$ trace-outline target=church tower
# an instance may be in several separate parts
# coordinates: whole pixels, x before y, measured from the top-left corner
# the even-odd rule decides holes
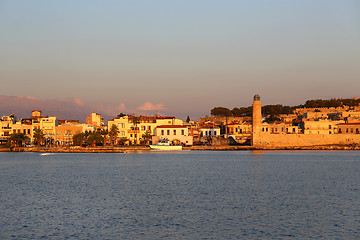
[[[262,121],[261,104],[260,97],[257,93],[254,97],[253,104],[252,124],[252,146],[256,145],[256,144],[259,139],[259,135],[261,131]]]

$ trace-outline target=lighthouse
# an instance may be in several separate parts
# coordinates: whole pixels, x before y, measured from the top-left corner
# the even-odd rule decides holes
[[[253,102],[252,125],[252,139],[251,144],[252,146],[256,145],[257,141],[259,140],[259,135],[261,131],[262,121],[261,104],[260,97],[257,93],[254,97]]]

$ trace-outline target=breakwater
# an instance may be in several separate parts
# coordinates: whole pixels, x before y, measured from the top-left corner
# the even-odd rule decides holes
[[[128,146],[124,147],[37,147],[5,148],[0,148],[0,152],[41,152],[64,153],[121,153],[139,151],[150,151],[150,147],[146,146]],[[360,145],[349,144],[347,145],[328,145],[306,146],[277,147],[265,147],[243,146],[198,146],[184,147],[183,150],[191,151],[238,151],[261,150],[271,151],[292,150],[297,150],[295,151],[304,150],[356,150],[360,150]]]

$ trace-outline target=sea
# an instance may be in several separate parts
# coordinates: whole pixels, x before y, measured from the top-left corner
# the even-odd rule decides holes
[[[148,151],[127,153],[59,153],[46,155],[38,153],[0,153],[0,239],[360,239],[360,151],[199,151],[153,152]]]

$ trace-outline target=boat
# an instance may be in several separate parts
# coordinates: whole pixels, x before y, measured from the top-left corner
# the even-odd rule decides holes
[[[54,155],[54,153],[48,153],[50,152],[46,153],[42,153],[39,155],[43,156]]]
[[[150,149],[154,150],[171,151],[182,150],[182,145],[171,145],[169,141],[167,139],[165,140],[160,140],[157,144],[151,145],[150,144]]]

